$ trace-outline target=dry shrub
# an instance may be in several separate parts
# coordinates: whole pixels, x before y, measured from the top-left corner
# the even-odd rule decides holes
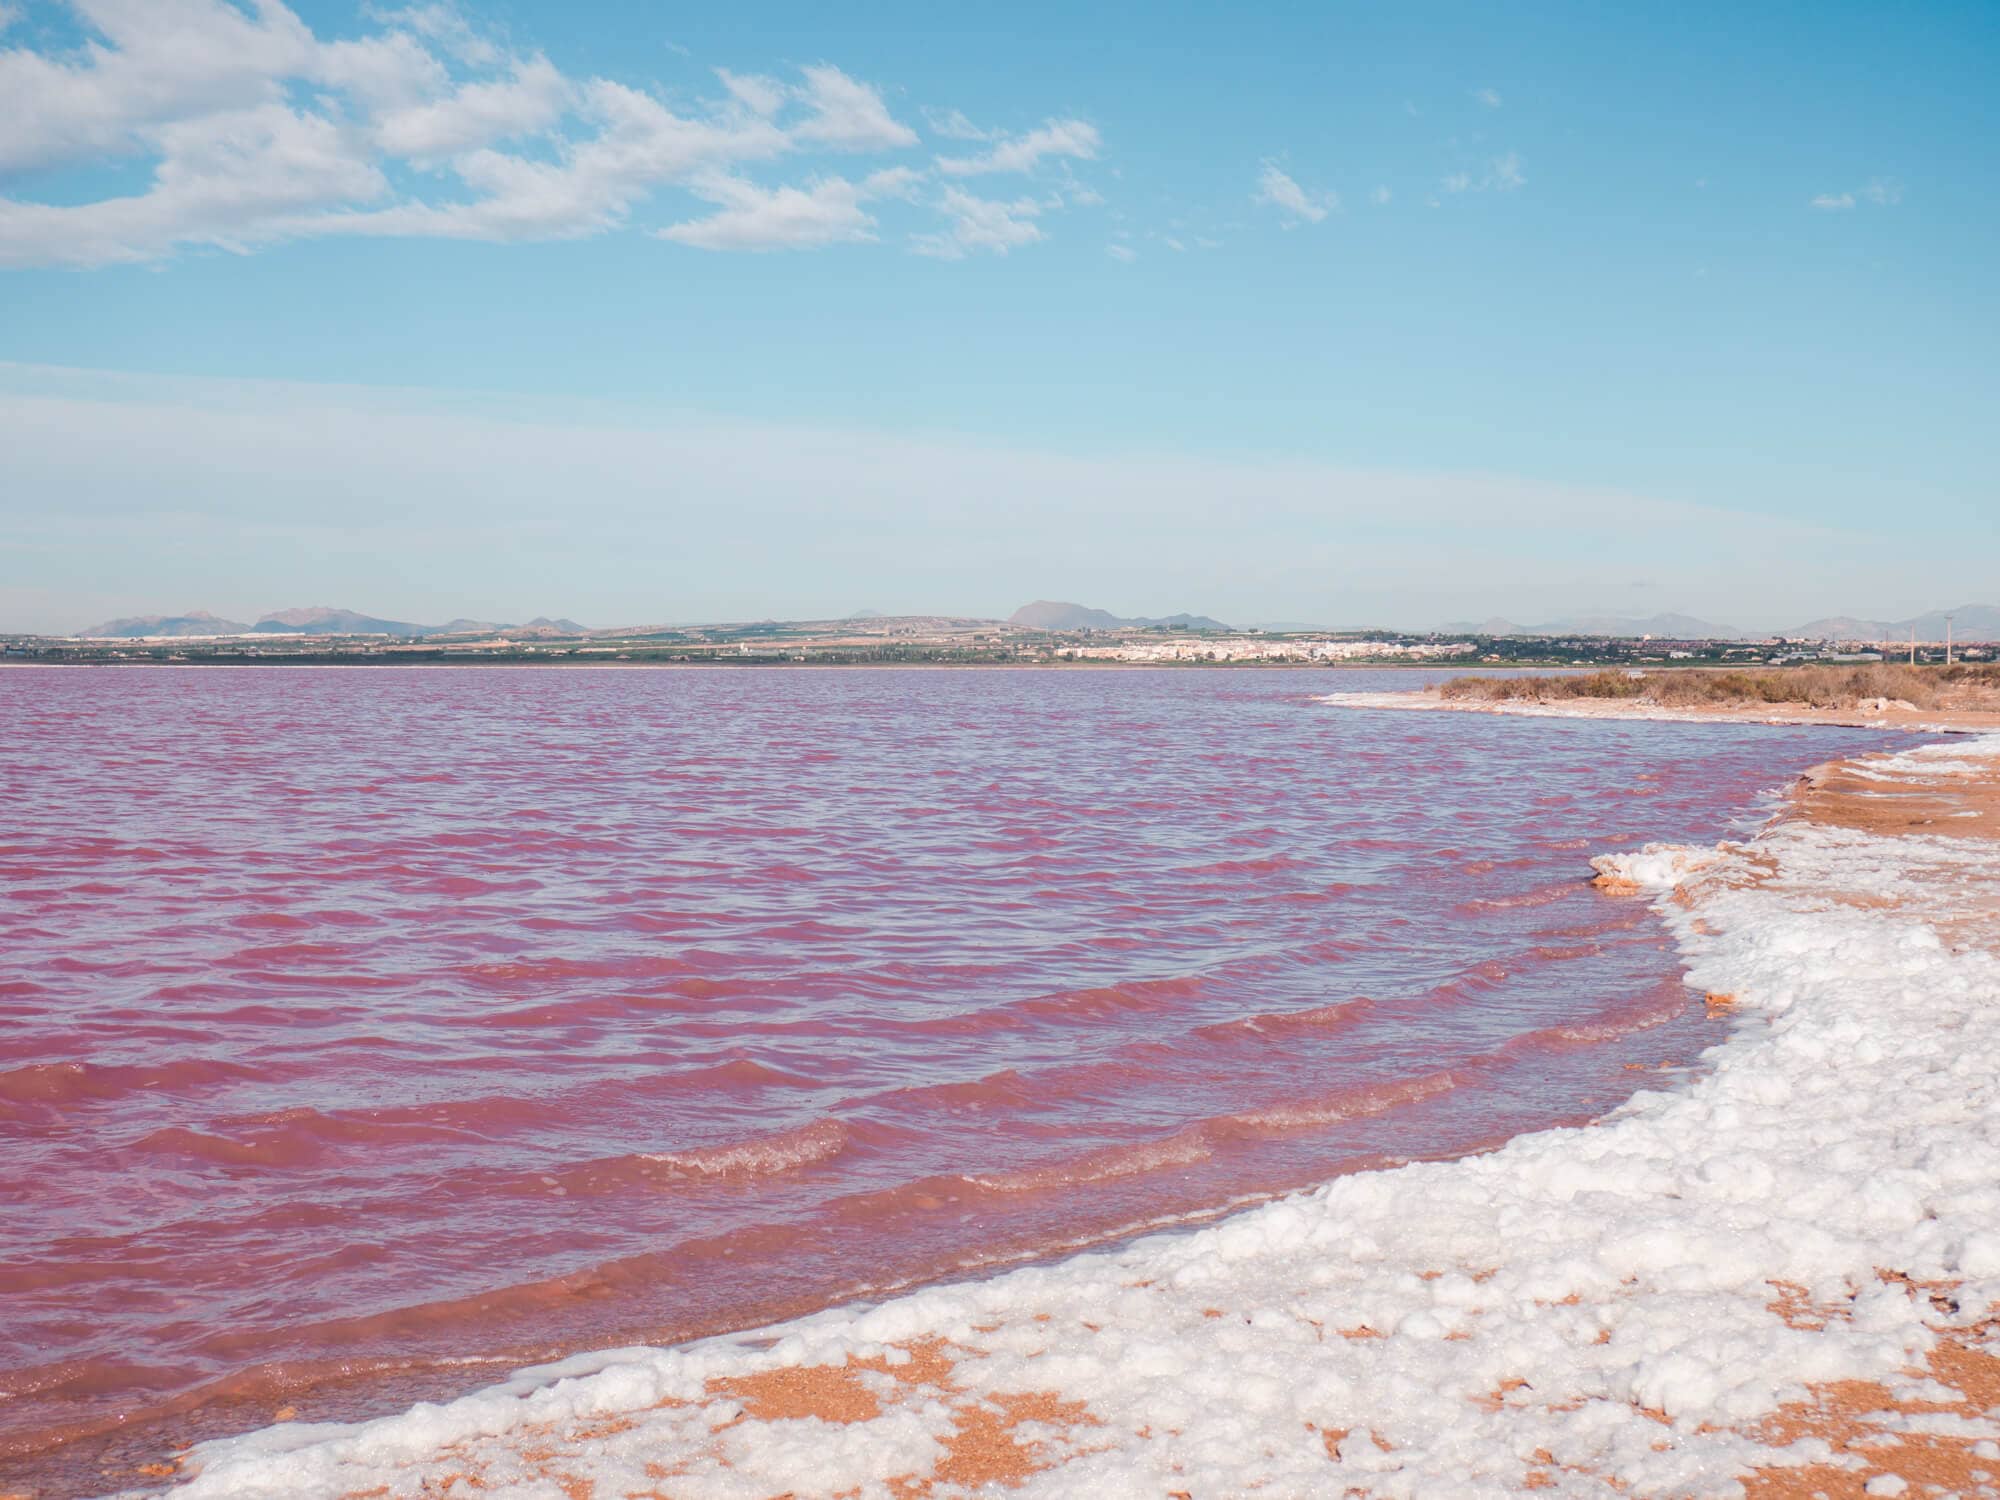
[[[1471,676],[1453,679],[1440,686],[1442,696],[1454,700],[1558,702],[1579,699],[1643,700],[1666,706],[1796,704],[1825,708],[1849,708],[1869,699],[1899,700],[1923,709],[1944,706],[1971,708],[2000,706],[2000,666],[1914,667],[1891,662],[1854,665],[1812,664],[1759,670],[1680,668],[1642,674],[1610,669],[1587,674],[1504,678]]]

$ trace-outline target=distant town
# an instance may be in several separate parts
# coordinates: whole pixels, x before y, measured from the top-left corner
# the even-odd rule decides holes
[[[1592,618],[1532,627],[1500,619],[1423,631],[1321,628],[1284,622],[1238,628],[1206,616],[1122,617],[1081,605],[1037,600],[1005,620],[937,615],[897,616],[865,611],[840,619],[588,628],[572,620],[539,617],[518,625],[463,619],[428,626],[329,607],[284,610],[247,624],[200,612],[113,620],[71,636],[0,634],[0,661],[87,664],[429,664],[433,663],[827,665],[1437,666],[1778,665],[1804,661],[1994,660],[2000,635],[2000,607],[1971,606],[1900,622],[1834,617],[1779,634],[1752,635],[1681,615],[1635,620]]]

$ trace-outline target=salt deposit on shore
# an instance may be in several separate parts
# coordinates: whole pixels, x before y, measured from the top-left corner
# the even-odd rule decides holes
[[[1926,803],[2000,782],[1999,737],[1879,761],[1745,847],[1651,850],[1597,861],[1608,884],[1658,902],[1688,959],[1690,984],[1739,1022],[1695,1078],[1665,1078],[1600,1123],[1527,1135],[1484,1157],[1354,1175],[1200,1230],[674,1350],[628,1349],[574,1359],[456,1402],[350,1427],[285,1424],[188,1452],[176,1497],[480,1494],[540,1497],[946,1496],[997,1483],[1022,1496],[1584,1496],[2000,1494],[2000,1364],[1983,1347],[2000,1322],[2000,845],[1981,837],[1871,830],[1868,819],[1904,792]]]

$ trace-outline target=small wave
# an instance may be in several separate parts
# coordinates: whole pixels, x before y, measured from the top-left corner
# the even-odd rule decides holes
[[[1100,1148],[1069,1159],[1003,1173],[966,1175],[964,1180],[977,1188],[996,1193],[1021,1193],[1058,1190],[1200,1163],[1211,1158],[1217,1144],[1304,1132],[1387,1111],[1451,1091],[1459,1082],[1452,1073],[1439,1072],[1415,1078],[1348,1089],[1317,1098],[1294,1101],[1201,1121],[1154,1140]]]
[[[1549,944],[1536,946],[1531,951],[1533,957],[1544,962],[1561,962],[1596,956],[1604,951],[1600,945],[1592,943],[1570,945]]]
[[[1203,865],[1182,867],[1178,873],[1186,878],[1259,876],[1312,868],[1308,862],[1293,856],[1280,854],[1260,857],[1218,861]]]
[[[1377,1003],[1370,997],[1357,998],[1294,1012],[1260,1013],[1197,1028],[1196,1035],[1219,1039],[1249,1035],[1279,1037],[1293,1034],[1330,1031],[1352,1023]]]
[[[891,1103],[899,1106],[940,1107],[948,1111],[1000,1108],[1028,1109],[1044,1101],[1045,1096],[1028,1077],[1016,1069],[1005,1069],[979,1078],[898,1089],[875,1097],[878,1104]]]
[[[844,1149],[848,1140],[848,1128],[840,1121],[826,1117],[789,1131],[721,1145],[655,1153],[639,1153],[636,1159],[667,1169],[673,1174],[708,1178],[765,1176],[785,1172],[832,1158]]]
[[[75,1061],[32,1064],[0,1072],[0,1102],[61,1106],[88,1101],[111,1100],[138,1091],[188,1092],[212,1084],[265,1077],[260,1070],[240,1064],[201,1059],[183,1059],[148,1065],[93,1064]]]
[[[1290,1133],[1320,1128],[1350,1119],[1380,1114],[1392,1109],[1449,1092],[1458,1086],[1458,1080],[1451,1072],[1441,1071],[1410,1079],[1343,1090],[1320,1098],[1284,1103],[1230,1115],[1211,1123],[1207,1128],[1226,1138]]]
[[[1529,909],[1552,904],[1578,894],[1587,887],[1583,880],[1570,880],[1550,884],[1513,895],[1490,898],[1477,898],[1461,903],[1457,909],[1460,914],[1475,914]]]
[[[557,984],[590,981],[632,982],[681,976],[691,970],[688,964],[669,957],[629,955],[603,959],[547,958],[521,958],[477,964],[464,972],[480,981],[502,985]]]
[[[1075,1019],[1091,1018],[1124,1013],[1154,1011],[1197,996],[1204,987],[1204,979],[1197,974],[1074,991],[1020,1002],[1017,1010],[1028,1014]]]
[[[314,1163],[338,1147],[384,1148],[399,1145],[440,1143],[467,1139],[467,1132],[446,1117],[452,1106],[411,1107],[327,1114],[306,1105],[268,1114],[233,1118],[215,1124],[241,1134],[225,1134],[179,1126],[154,1131],[133,1143],[135,1149],[227,1165],[294,1167]],[[462,1113],[479,1106],[460,1106]]]
[[[1211,1156],[1211,1149],[1197,1126],[1156,1141],[1103,1148],[1063,1162],[991,1175],[967,1175],[964,1180],[974,1186],[995,1193],[1024,1193],[1067,1188],[1201,1162]]]
[[[280,1167],[301,1166],[315,1159],[320,1153],[320,1144],[295,1136],[278,1135],[243,1141],[182,1127],[170,1127],[150,1133],[133,1144],[135,1149],[224,1165]]]
[[[1539,1047],[1593,1045],[1615,1040],[1677,1021],[1690,1013],[1693,1001],[1679,980],[1666,981],[1634,1003],[1591,1018],[1526,1033],[1509,1045],[1516,1050],[1534,1050]]]
[[[1511,971],[1507,963],[1497,959],[1487,959],[1474,964],[1458,974],[1434,986],[1423,997],[1433,1002],[1458,1000],[1494,989],[1505,982]]]

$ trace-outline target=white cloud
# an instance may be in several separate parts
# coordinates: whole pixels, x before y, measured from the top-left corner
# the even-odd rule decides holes
[[[350,95],[360,115],[376,118],[394,111],[414,108],[447,95],[455,87],[450,68],[418,39],[401,31],[321,45],[314,70],[314,82]]]
[[[768,190],[739,178],[719,174],[690,185],[696,195],[721,206],[718,213],[656,231],[656,237],[707,250],[764,251],[819,247],[833,244],[875,241],[877,222],[861,205],[873,199],[907,196],[921,176],[909,168],[890,168],[870,175],[858,184],[839,177],[814,181],[803,188],[786,186]]]
[[[1106,255],[1123,263],[1133,263],[1138,257],[1138,252],[1123,244],[1112,243],[1106,246]]]
[[[992,133],[976,125],[963,112],[956,109],[942,110],[925,107],[923,113],[927,124],[934,134],[944,138],[958,140],[983,141],[991,139]]]
[[[1035,219],[1042,213],[1044,205],[1027,196],[1008,202],[977,197],[954,186],[946,186],[937,207],[952,221],[944,231],[915,235],[911,244],[916,253],[943,259],[961,259],[971,251],[985,250],[1002,256],[1014,248],[1040,241],[1046,237]]]
[[[1273,162],[1266,162],[1262,167],[1252,201],[1279,209],[1289,227],[1301,221],[1319,223],[1340,206],[1338,196],[1331,192],[1309,192]]]
[[[1387,185],[1378,185],[1370,194],[1371,201],[1378,206],[1388,204],[1392,199],[1392,191]]]
[[[569,78],[541,53],[515,53],[479,32],[448,4],[363,10],[382,29],[356,37],[323,41],[280,0],[76,0],[87,40],[67,52],[0,47],[0,173],[123,160],[152,164],[152,182],[143,192],[92,201],[35,202],[0,196],[0,266],[88,266],[156,259],[188,245],[246,250],[285,239],[320,235],[431,236],[505,241],[586,236],[620,225],[659,188],[690,186],[719,210],[668,232],[685,243],[750,248],[837,242],[873,233],[861,201],[908,194],[917,173],[867,175],[846,203],[847,176],[823,171],[801,187],[759,188],[738,176],[743,165],[798,154],[909,150],[919,137],[891,114],[879,89],[823,62],[802,68],[796,82],[718,68],[719,97],[672,107],[647,89],[601,77]],[[1026,243],[1020,212],[991,236],[1001,243]],[[975,226],[963,236],[954,210],[948,240],[987,249]]]
[[[69,56],[52,57],[21,47],[0,52],[0,172],[55,165],[110,154],[127,154],[143,143],[135,133],[188,116],[254,108],[283,98],[278,79],[311,73],[317,48],[309,30],[282,6],[266,6],[254,17],[218,0],[97,0],[83,18],[98,36]]]
[[[870,198],[886,198],[891,197],[907,199],[913,197],[917,187],[928,174],[917,169],[899,166],[881,169],[869,175],[862,184],[865,195]]]
[[[990,151],[975,157],[937,159],[938,169],[950,175],[973,175],[991,173],[1023,173],[1031,171],[1045,157],[1095,159],[1102,142],[1097,128],[1078,119],[1050,120],[1023,135],[999,138]]]
[[[145,193],[77,205],[54,206],[0,199],[0,267],[48,263],[82,266],[148,260],[184,244],[202,244],[240,251],[275,237],[274,225],[288,215],[334,204],[376,199],[390,191],[384,174],[358,154],[340,125],[271,104],[154,129],[162,159]]]
[[[863,192],[856,184],[837,177],[811,183],[805,188],[783,186],[768,190],[738,178],[720,177],[693,185],[695,194],[723,207],[716,214],[656,231],[658,237],[701,249],[770,251],[874,240],[876,221],[862,208]]]
[[[463,83],[446,96],[384,114],[376,125],[376,137],[388,154],[420,161],[434,160],[553,127],[569,105],[570,85],[544,57],[536,57],[516,63],[508,79]]]
[[[791,148],[787,134],[773,123],[752,117],[698,119],[678,115],[648,93],[596,78],[582,88],[575,111],[596,133],[564,141],[554,159],[532,158],[485,149],[454,157],[452,170],[474,196],[450,203],[403,203],[372,212],[348,212],[286,222],[284,232],[431,236],[506,241],[579,237],[621,224],[633,206],[658,185],[702,180],[744,161],[772,159]]]
[[[1517,153],[1510,151],[1491,160],[1484,172],[1476,178],[1468,171],[1453,172],[1441,180],[1445,193],[1456,194],[1478,191],[1510,192],[1524,186],[1526,181],[1521,160]]]
[[[438,44],[452,57],[473,66],[490,66],[502,61],[502,51],[491,39],[479,34],[455,5],[435,1],[398,8],[364,4],[363,13],[396,29]]]
[[[817,64],[804,69],[806,84],[800,95],[812,109],[812,116],[793,132],[798,139],[840,150],[864,151],[889,149],[914,145],[918,139],[915,131],[893,119],[876,88],[853,79],[831,64]]]
[[[1060,190],[1069,203],[1082,207],[1100,207],[1106,200],[1102,194],[1076,177],[1067,159],[1059,161],[1060,175]]]
[[[764,75],[735,73],[728,69],[717,67],[714,72],[731,96],[754,114],[766,118],[776,115],[790,99],[792,93],[782,82]]]
[[[1495,90],[1489,87],[1473,91],[1472,96],[1475,100],[1487,107],[1497,109],[1501,107],[1503,103],[1502,96]]]
[[[1900,204],[1903,194],[1902,184],[1892,179],[1875,178],[1858,190],[1820,194],[1810,199],[1810,207],[1827,211],[1841,211],[1852,210],[1862,203],[1878,207],[1887,207]]]

